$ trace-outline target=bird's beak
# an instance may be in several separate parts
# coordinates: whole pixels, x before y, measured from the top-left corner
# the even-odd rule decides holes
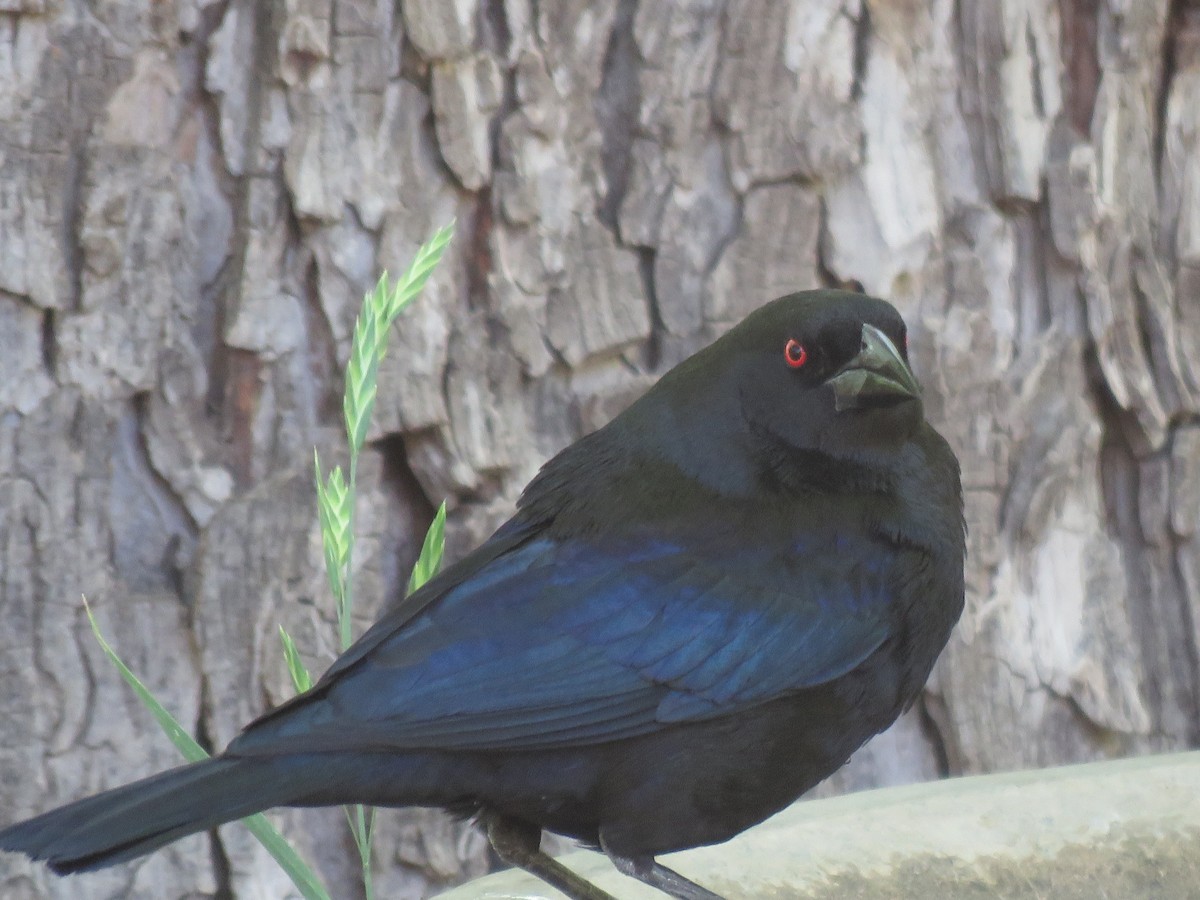
[[[860,352],[828,380],[834,392],[836,410],[840,412],[849,409],[892,405],[907,399],[920,398],[920,388],[911,370],[891,340],[880,329],[864,323]]]

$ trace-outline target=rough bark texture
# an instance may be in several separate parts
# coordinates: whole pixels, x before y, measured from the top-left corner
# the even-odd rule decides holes
[[[219,748],[248,717],[289,693],[275,628],[286,623],[317,669],[332,659],[334,642],[309,481],[313,445],[336,447],[341,370],[358,301],[382,268],[401,270],[419,242],[454,215],[459,235],[423,297],[400,324],[387,360],[362,501],[361,619],[399,591],[434,502],[449,499],[452,555],[486,535],[545,457],[615,413],[666,368],[768,298],[793,289],[855,282],[896,302],[913,325],[911,347],[933,416],[963,460],[970,534],[968,610],[921,704],[822,791],[1200,745],[1200,5],[1193,0],[375,0],[0,1],[0,751],[0,802],[7,820],[171,764],[175,754],[94,646],[78,598],[85,592],[119,651],[183,719]],[[4,897],[285,897],[284,877],[243,832],[230,828],[86,880],[63,881],[9,856],[0,861]],[[387,814],[379,850],[379,896],[416,897],[489,868],[483,839],[431,812]],[[341,896],[353,896],[356,876],[339,812],[281,817]]]

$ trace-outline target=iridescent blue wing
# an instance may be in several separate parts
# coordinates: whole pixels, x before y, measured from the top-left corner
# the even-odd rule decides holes
[[[240,753],[276,752],[282,749],[527,749],[587,745],[643,734],[668,725],[725,715],[840,676],[858,665],[889,636],[888,560],[877,548],[842,537],[824,547],[750,547],[727,553],[709,547],[706,553],[665,539],[556,540],[501,532],[493,540],[508,540],[511,545],[445,573],[370,630],[311,691],[252,725],[230,748]]]

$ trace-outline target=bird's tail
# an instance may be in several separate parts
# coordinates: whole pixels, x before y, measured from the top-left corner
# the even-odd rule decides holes
[[[288,802],[294,793],[296,772],[279,760],[215,758],[174,769],[70,804],[0,830],[0,848],[46,861],[52,870],[60,874],[92,870],[135,858],[180,838]]]

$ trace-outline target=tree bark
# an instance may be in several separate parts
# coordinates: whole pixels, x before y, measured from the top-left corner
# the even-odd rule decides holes
[[[1200,745],[1200,12],[1196,0],[403,0],[181,0],[171,3],[0,0],[0,614],[0,798],[6,821],[173,764],[176,755],[94,645],[78,597],[86,593],[114,646],[178,715],[218,750],[249,717],[291,692],[275,633],[284,623],[318,671],[334,657],[335,641],[310,484],[312,446],[336,460],[342,368],[359,299],[383,269],[402,271],[420,242],[454,216],[458,235],[423,296],[399,323],[383,370],[376,424],[362,474],[359,627],[401,590],[435,503],[448,499],[450,556],[464,552],[506,517],[520,488],[551,453],[610,418],[663,371],[768,299],[796,289],[853,283],[893,301],[911,322],[911,348],[931,416],[961,457],[970,526],[967,611],[920,704],[821,788],[821,792]],[[118,869],[67,882],[11,856],[0,860],[0,893],[7,897],[287,896],[286,880],[247,835],[231,826]],[[416,898],[492,865],[480,835],[431,811],[388,813],[378,853],[379,896]],[[283,814],[283,823],[343,897],[358,878],[340,812]]]

